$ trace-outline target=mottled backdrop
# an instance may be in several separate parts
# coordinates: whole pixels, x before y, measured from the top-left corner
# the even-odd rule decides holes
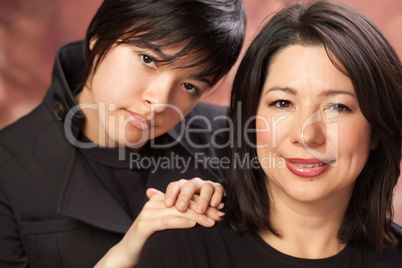
[[[91,18],[102,1],[95,0],[0,0],[0,129],[16,120],[30,111],[40,103],[50,82],[52,66],[57,47],[67,42],[83,38],[87,27]],[[388,38],[402,59],[402,0],[341,0],[352,5],[368,14],[379,26]],[[244,0],[248,11],[248,18],[246,45],[250,42],[264,19],[284,4],[292,1],[276,0]],[[225,105],[229,103],[229,93],[234,74],[233,70],[228,77],[220,86],[219,90],[214,90],[208,95],[203,97],[204,101]],[[395,200],[396,221],[402,224],[402,180],[400,180]]]

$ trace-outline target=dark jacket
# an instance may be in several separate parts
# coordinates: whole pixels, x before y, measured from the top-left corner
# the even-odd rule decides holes
[[[41,105],[28,115],[0,132],[0,267],[74,267],[91,267],[114,245],[119,242],[134,220],[116,200],[96,173],[87,166],[85,159],[78,149],[67,140],[64,127],[67,113],[76,103],[71,91],[78,86],[82,67],[84,61],[82,41],[64,46],[59,50],[54,67],[52,83]],[[216,164],[201,163],[197,165],[196,154],[206,160],[206,155],[221,160],[222,152],[213,146],[203,146],[198,150],[184,138],[180,124],[161,137],[161,140],[179,141],[175,145],[167,149],[160,149],[153,152],[159,156],[170,156],[172,152],[177,152],[180,156],[193,159],[192,165],[185,171],[177,169],[158,169],[155,173],[150,172],[145,187],[154,187],[164,191],[168,183],[183,178],[189,179],[196,176],[206,179],[223,182],[224,172]],[[185,122],[191,122],[191,129],[198,128],[208,129],[205,120],[187,120],[194,116],[202,115],[209,119],[211,126],[210,131],[204,131],[192,136],[191,142],[206,145],[212,140],[223,143],[222,134],[215,135],[213,131],[224,127],[225,120],[214,120],[214,116],[225,115],[226,108],[200,103],[186,118]],[[79,110],[72,119],[71,133],[78,138],[83,117]],[[145,191],[140,199],[146,201]]]

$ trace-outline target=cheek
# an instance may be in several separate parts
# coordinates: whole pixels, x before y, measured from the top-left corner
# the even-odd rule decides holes
[[[132,101],[133,95],[136,95],[139,89],[143,88],[144,78],[134,77],[136,73],[131,70],[129,66],[118,65],[112,60],[105,59],[105,61],[101,62],[93,77],[92,83],[92,87],[93,93],[97,101],[107,101],[110,103],[114,103],[117,105],[119,101],[126,100],[130,99]]]
[[[274,117],[274,120],[267,120],[266,117],[257,117],[256,124],[256,129],[257,131],[256,136],[258,145],[263,145],[270,149],[270,150],[274,150],[286,141],[287,138],[289,138],[289,122],[282,118],[278,119]]]
[[[371,130],[369,124],[366,122],[354,122],[356,123],[345,125],[346,126],[340,125],[339,128],[339,136],[340,152],[344,151],[348,151],[351,153],[356,152],[356,154],[362,154],[362,153],[366,154],[369,152],[371,139]]]
[[[131,81],[126,77],[122,77],[118,75],[109,74],[102,77],[100,72],[97,76],[96,74],[92,84],[92,90],[93,88],[95,98],[99,101],[106,101],[110,103],[118,105],[119,102],[127,100],[132,101],[133,96],[137,94],[137,90],[140,86],[138,82]]]
[[[271,131],[270,122],[269,122],[262,117],[258,116],[256,120],[256,139],[257,145],[260,145],[265,147],[270,145],[270,142],[272,138]]]
[[[286,148],[286,136],[287,138],[286,124],[283,122],[276,126],[277,122],[269,121],[269,125],[266,120],[260,120],[256,119],[256,131],[257,155],[259,163],[267,177],[271,180],[274,180],[285,166],[283,158],[280,158],[283,148]]]
[[[371,136],[371,131],[370,127],[368,123],[355,123],[353,126],[349,124],[349,127],[340,129],[339,144],[339,157],[341,164],[345,165],[346,169],[351,172],[355,173],[356,177],[360,173],[364,166],[367,160],[368,156],[370,152]]]
[[[196,105],[198,101],[198,99],[191,99],[191,97],[189,101],[188,99],[180,103],[176,106],[182,113],[181,117],[182,116],[186,116],[193,110]],[[181,105],[181,103],[185,103],[185,105]],[[182,119],[184,118],[180,118],[180,120]]]
[[[266,168],[267,166],[269,170],[274,167],[279,163],[275,160],[278,156],[278,149],[286,147],[287,127],[285,122],[277,122],[265,120],[266,119],[257,118],[256,123],[256,131],[257,155],[261,164],[265,171],[265,172],[269,172]]]

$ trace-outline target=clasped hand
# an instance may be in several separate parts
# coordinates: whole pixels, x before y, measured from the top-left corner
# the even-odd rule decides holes
[[[95,267],[135,267],[138,261],[142,248],[149,237],[155,232],[167,229],[190,228],[198,224],[207,227],[212,227],[216,221],[220,220],[224,213],[219,211],[225,205],[221,202],[225,193],[222,185],[211,181],[204,181],[199,178],[195,178],[190,180],[180,180],[169,184],[165,194],[155,189],[149,188],[146,193],[149,200],[144,206],[142,210],[122,240],[112,248],[109,251],[98,263]]]

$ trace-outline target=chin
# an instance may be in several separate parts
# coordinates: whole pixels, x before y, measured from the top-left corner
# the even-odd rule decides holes
[[[320,192],[315,188],[310,185],[310,186],[305,187],[297,189],[290,189],[290,191],[287,191],[288,196],[294,200],[299,202],[306,203],[313,203],[318,202],[325,199],[325,194]]]

